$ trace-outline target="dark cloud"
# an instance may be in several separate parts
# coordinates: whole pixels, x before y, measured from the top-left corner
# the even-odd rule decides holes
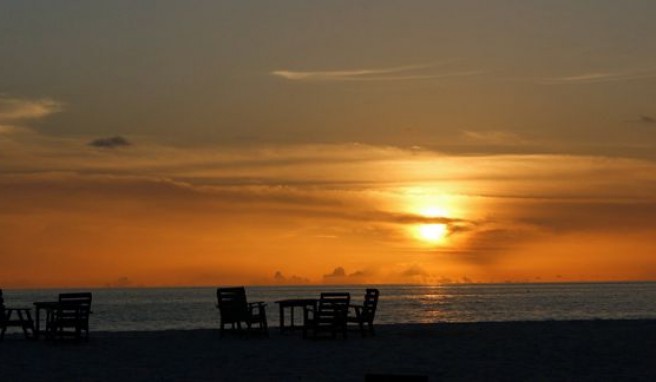
[[[342,267],[338,267],[334,269],[332,273],[327,274],[322,277],[326,278],[344,277],[346,276],[346,272],[344,268]]]
[[[310,283],[310,280],[308,278],[296,276],[297,275],[292,275],[291,277],[287,277],[280,271],[276,271],[273,278],[274,278],[275,282],[281,284],[301,284],[305,285]]]
[[[102,138],[95,139],[88,143],[89,146],[112,149],[122,147],[130,146],[132,144],[128,140],[123,137],[119,136],[112,137]]]
[[[370,273],[366,271],[360,270],[351,273],[347,273],[344,267],[338,266],[330,273],[323,276],[324,279],[345,278],[359,278],[368,276]]]
[[[521,221],[546,231],[555,233],[590,232],[595,231],[609,233],[617,233],[622,232],[627,233],[654,230],[654,216],[656,216],[656,202],[650,200],[634,201],[591,201],[550,203],[542,205],[538,204],[528,206],[525,212],[526,216]]]
[[[106,284],[106,287],[113,288],[125,288],[135,286],[135,285],[129,278],[124,276]]]
[[[413,277],[418,276],[425,277],[430,276],[428,272],[422,268],[416,265],[414,265],[400,273],[402,274],[401,275],[405,277]]]
[[[637,124],[648,125],[656,124],[656,118],[653,117],[648,115],[640,115],[640,116],[634,119],[630,119],[625,121],[625,122]]]
[[[349,273],[349,277],[363,277],[367,276],[367,272],[363,271],[357,271],[350,274]]]

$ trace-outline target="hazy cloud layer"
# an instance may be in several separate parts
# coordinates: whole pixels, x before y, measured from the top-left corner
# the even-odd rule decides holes
[[[138,242],[149,248],[164,239],[170,252],[187,256],[191,246],[201,259],[215,259],[215,251],[226,254],[244,252],[231,261],[246,261],[250,253],[258,253],[258,260],[248,264],[261,265],[259,283],[271,282],[272,269],[284,269],[272,279],[278,283],[325,282],[367,282],[386,279],[402,281],[406,278],[439,281],[440,276],[455,280],[464,273],[478,280],[489,280],[477,270],[486,269],[500,273],[530,243],[550,242],[572,235],[592,235],[628,237],[653,232],[656,209],[656,163],[633,159],[551,155],[450,156],[426,150],[360,145],[295,146],[268,148],[195,150],[143,145],[115,154],[82,146],[79,140],[65,140],[56,145],[25,150],[2,151],[4,172],[0,176],[0,227],[7,228],[0,236],[10,250],[25,248],[25,241],[17,239],[35,227],[52,227],[42,236],[54,242],[53,247],[74,251],[69,245],[85,246],[86,237],[102,244],[92,246],[116,254],[120,242]],[[440,245],[422,242],[414,228],[423,224],[446,224],[448,238]],[[310,273],[287,253],[293,248],[315,264]],[[146,276],[112,268],[113,275],[103,276],[102,284],[122,273],[140,281]],[[451,211],[445,216],[426,215],[423,209],[437,205]],[[415,272],[416,256],[421,256],[423,272]],[[328,274],[319,271],[343,263]],[[376,267],[383,269],[375,275],[367,271]],[[100,227],[92,236],[84,230]],[[133,236],[145,229],[152,230],[141,236]],[[52,226],[51,220],[68,222]],[[398,267],[399,257],[407,264]]]

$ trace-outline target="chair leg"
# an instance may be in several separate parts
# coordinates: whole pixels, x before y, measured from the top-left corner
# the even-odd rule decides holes
[[[266,315],[266,311],[263,309],[265,308],[260,308],[262,313],[262,315],[260,318],[260,328],[264,334],[265,338],[269,336],[269,325],[267,324]]]
[[[2,322],[2,329],[0,333],[0,341],[3,341],[4,337],[7,327],[7,323],[9,320],[12,313],[12,311],[7,311],[9,312],[5,314],[7,315],[3,317],[4,322]]]
[[[364,326],[364,322],[361,320],[359,320],[358,323],[359,329],[362,337],[366,337],[366,334]]]
[[[30,334],[28,330],[33,328],[32,326],[32,322],[31,317],[29,311],[26,311],[26,313],[27,317],[24,317],[22,312],[19,310],[17,311],[19,318],[19,320],[21,324],[21,328],[23,332],[26,339],[30,339]]]
[[[261,322],[260,323],[260,327],[264,335],[264,336],[268,337],[268,326],[266,318],[263,318]]]

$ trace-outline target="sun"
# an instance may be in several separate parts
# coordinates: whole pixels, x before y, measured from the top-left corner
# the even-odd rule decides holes
[[[448,234],[448,228],[446,224],[443,224],[421,224],[417,226],[416,230],[416,234],[417,238],[425,242],[430,243],[436,244],[444,241]]]
[[[412,242],[413,246],[425,247],[446,246],[451,246],[456,244],[452,242],[452,226],[450,222],[454,219],[454,216],[462,213],[459,202],[456,196],[444,192],[435,186],[427,185],[429,186],[413,186],[403,190],[404,203],[399,207],[417,218],[405,227],[407,239]]]
[[[445,242],[449,234],[448,225],[444,223],[432,222],[428,222],[426,223],[418,224],[413,227],[414,235],[416,239],[431,245],[440,244]],[[444,218],[448,216],[448,211],[443,207],[432,205],[420,209],[420,215],[427,218]]]

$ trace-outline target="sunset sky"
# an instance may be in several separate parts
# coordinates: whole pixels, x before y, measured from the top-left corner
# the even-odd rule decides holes
[[[654,0],[549,0],[263,1],[4,0],[0,2],[0,287],[151,286],[167,285],[518,282],[617,280],[656,280],[656,4]]]

